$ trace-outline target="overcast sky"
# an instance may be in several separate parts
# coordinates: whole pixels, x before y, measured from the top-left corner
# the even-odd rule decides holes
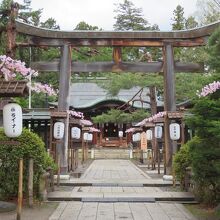
[[[43,10],[42,17],[42,21],[44,21],[50,17],[54,18],[60,26],[62,30],[73,30],[80,21],[84,21],[89,24],[95,26],[95,25],[106,30],[113,30],[113,24],[115,23],[114,16],[115,16],[114,9],[116,8],[115,3],[122,3],[124,0],[32,0],[31,6],[34,10],[42,8]],[[135,7],[139,7],[143,9],[143,13],[144,17],[148,20],[151,25],[158,24],[161,30],[171,30],[171,26],[173,14],[173,11],[179,3],[184,8],[185,16],[186,17],[194,14],[196,10],[196,0],[130,0],[134,3]],[[18,3],[23,3],[23,0],[17,0]]]

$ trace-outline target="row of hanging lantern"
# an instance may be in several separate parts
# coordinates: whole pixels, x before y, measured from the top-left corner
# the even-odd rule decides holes
[[[5,105],[3,109],[3,121],[4,133],[9,137],[14,138],[12,137],[17,137],[21,135],[23,126],[22,117],[22,110],[21,106],[15,103],[11,103],[6,105]],[[61,139],[64,137],[64,133],[65,127],[63,122],[55,122],[54,124],[53,131],[53,135],[55,139]],[[76,139],[80,139],[81,135],[81,129],[77,127],[72,127],[71,130],[71,138]],[[84,140],[88,141],[92,141],[93,135],[90,133],[84,133],[84,137],[83,135]]]
[[[64,136],[64,123],[62,122],[55,122],[54,124],[53,135],[55,139],[62,139]],[[72,127],[71,130],[71,138],[74,139],[80,139],[81,135],[81,129],[77,127]],[[92,141],[93,137],[93,134],[86,132],[83,135],[83,139],[86,141]]]
[[[169,126],[170,139],[175,141],[180,139],[180,125],[177,123],[171,123]],[[156,125],[154,129],[155,136],[156,137],[154,138],[161,139],[163,135],[163,131],[162,126],[158,125]],[[141,134],[139,133],[134,133],[132,137],[133,142],[139,142],[141,138]],[[153,138],[153,133],[151,129],[150,129],[146,131],[147,140],[152,140]]]

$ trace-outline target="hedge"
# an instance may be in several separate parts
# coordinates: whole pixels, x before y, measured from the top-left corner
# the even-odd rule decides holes
[[[34,161],[34,196],[38,197],[39,182],[40,176],[46,168],[50,166],[55,170],[56,166],[52,159],[47,153],[43,142],[41,138],[35,133],[31,132],[27,129],[23,129],[22,133],[18,138],[13,138],[13,142],[14,140],[19,142],[18,146],[14,145],[14,146],[4,142],[0,143],[0,199],[3,199],[15,197],[17,195],[18,185],[18,163],[20,158],[23,158],[24,162],[24,177],[23,181],[24,187],[24,195],[27,195],[27,190],[28,168],[28,162],[31,157]],[[8,141],[12,139],[6,137],[2,129],[0,129],[0,141]]]

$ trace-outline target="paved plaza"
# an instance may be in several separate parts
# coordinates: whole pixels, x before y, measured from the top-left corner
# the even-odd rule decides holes
[[[145,183],[150,181],[154,182],[158,180],[152,180],[150,176],[128,160],[95,160],[78,180],[72,179],[71,178],[70,183],[93,183],[89,186],[75,186],[69,187],[69,190],[56,192],[49,195],[54,200],[59,200],[61,201],[58,207],[50,217],[50,220],[119,220],[123,219],[130,220],[194,220],[195,218],[186,210],[182,204],[163,201],[158,202],[155,200],[156,196],[163,198],[170,198],[177,193],[180,197],[185,195],[186,197],[190,195],[179,192],[164,192],[161,187],[144,187],[141,183]],[[126,181],[131,184],[126,185]]]

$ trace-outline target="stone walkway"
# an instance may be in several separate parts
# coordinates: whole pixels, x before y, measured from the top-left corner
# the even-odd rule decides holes
[[[192,220],[196,219],[185,209],[183,205],[175,203],[156,202],[155,197],[168,198],[175,197],[176,193],[181,197],[185,195],[186,197],[190,194],[180,192],[165,192],[158,187],[143,187],[143,185],[131,185],[133,184],[148,181],[158,181],[156,180],[152,180],[149,175],[148,175],[128,160],[95,160],[85,172],[78,181],[86,183],[95,181],[95,185],[87,186],[80,186],[70,187],[71,190],[55,192],[50,195],[53,200],[63,200],[53,214],[51,215],[50,220],[119,220],[123,219],[130,220]],[[126,186],[126,181],[132,184]],[[70,182],[74,182],[75,180],[71,178]],[[100,186],[95,186],[100,182]]]
[[[149,179],[150,177],[135,166],[131,161],[127,160],[95,160],[86,171],[82,177],[81,178],[81,179],[104,180],[121,180],[119,181],[127,180],[125,181],[134,180],[142,180]]]
[[[50,218],[50,220],[111,220],[120,220],[124,219],[129,220],[196,220],[181,204],[157,203],[112,203],[80,202],[61,202],[59,206],[55,212],[54,212]]]

